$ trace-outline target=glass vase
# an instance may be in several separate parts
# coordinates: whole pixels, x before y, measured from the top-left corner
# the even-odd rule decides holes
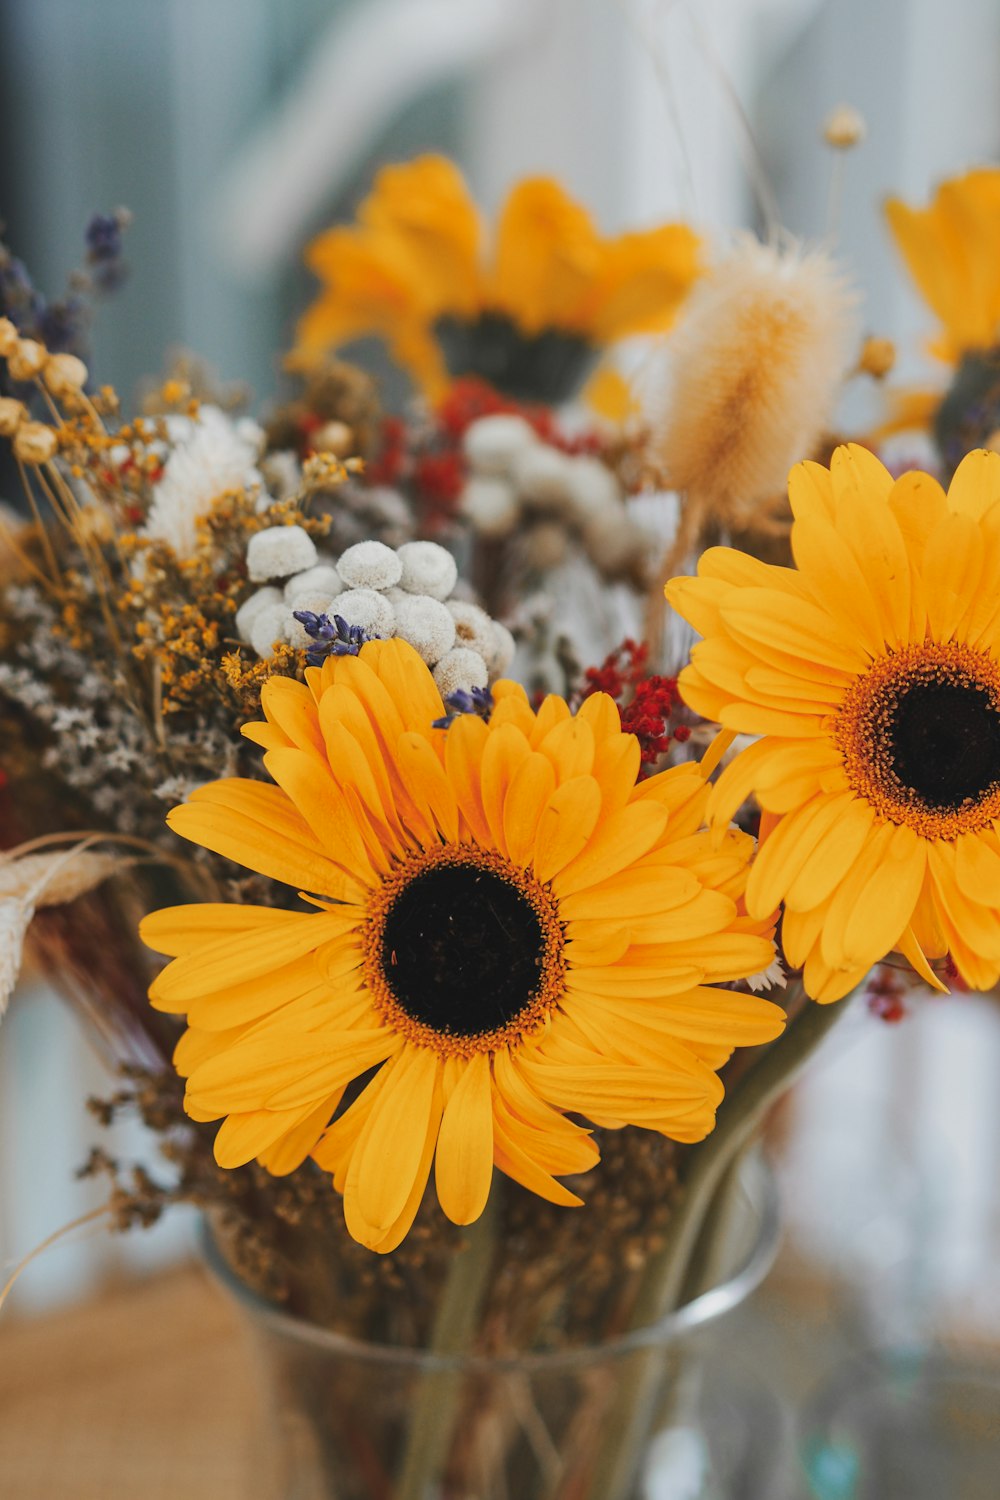
[[[760,1160],[745,1162],[728,1220],[723,1272],[710,1289],[660,1320],[599,1345],[497,1358],[364,1343],[287,1315],[241,1284],[206,1230],[208,1263],[244,1312],[259,1354],[268,1413],[257,1462],[258,1500],[639,1500],[757,1500],[776,1492],[774,1473],[781,1444],[781,1415],[765,1387],[734,1384],[731,1359],[712,1358],[727,1318],[763,1280],[777,1251],[779,1218],[773,1178]]]

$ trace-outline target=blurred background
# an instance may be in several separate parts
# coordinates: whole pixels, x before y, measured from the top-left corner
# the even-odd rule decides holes
[[[719,243],[737,226],[759,225],[769,199],[790,231],[813,239],[827,235],[830,159],[819,138],[826,113],[845,100],[867,119],[867,141],[848,158],[836,239],[866,299],[868,331],[896,339],[903,377],[919,372],[924,318],[895,264],[878,205],[888,191],[922,203],[938,178],[1000,157],[1000,7],[988,0],[643,0],[0,0],[0,211],[9,245],[53,293],[81,255],[84,227],[93,212],[130,207],[129,285],[103,308],[94,331],[94,370],[128,395],[174,345],[197,350],[223,379],[245,381],[261,400],[277,390],[279,352],[312,291],[300,254],[311,234],[352,212],[378,164],[434,149],[454,155],[488,213],[518,175],[555,173],[610,232],[682,217]],[[958,1342],[1000,1342],[1000,1005],[994,997],[928,998],[891,1026],[860,1005],[783,1113],[779,1128],[792,1252],[804,1263],[841,1278],[845,1319],[896,1342],[940,1326]],[[57,998],[27,982],[0,1034],[0,1261],[9,1264],[98,1199],[99,1189],[72,1178],[98,1132],[83,1106],[87,1094],[109,1090],[107,1075]],[[102,1232],[44,1255],[17,1286],[17,1312],[49,1308],[82,1295],[121,1264],[157,1266],[186,1252],[191,1226],[182,1214],[151,1233],[117,1243]]]

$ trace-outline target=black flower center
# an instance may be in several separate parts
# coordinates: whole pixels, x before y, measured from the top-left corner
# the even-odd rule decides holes
[[[520,401],[556,404],[570,399],[579,388],[594,359],[595,347],[583,336],[564,329],[546,328],[535,334],[527,334],[507,314],[486,310],[470,322],[449,315],[438,320],[434,329],[452,377],[474,376],[486,381],[503,394]]]
[[[893,774],[929,808],[954,810],[980,799],[1000,782],[1000,711],[992,693],[986,687],[970,682],[919,680],[901,690],[888,714]]]
[[[528,1008],[542,984],[546,942],[538,914],[526,896],[502,876],[471,863],[442,864],[419,873],[401,889],[385,917],[381,953],[382,971],[399,1006],[413,1019],[439,1032],[468,1038],[501,1028]]]

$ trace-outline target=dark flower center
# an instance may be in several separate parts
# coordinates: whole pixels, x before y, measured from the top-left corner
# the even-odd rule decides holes
[[[978,801],[1000,782],[1000,711],[992,693],[976,683],[941,680],[919,680],[900,691],[888,713],[888,734],[891,747],[892,769],[898,781],[930,808],[957,810],[967,803]]]
[[[579,388],[594,359],[595,347],[583,336],[565,329],[547,328],[530,335],[505,313],[484,310],[473,322],[446,315],[435,324],[435,333],[452,377],[475,376],[489,382],[498,392],[519,401],[555,404],[570,399]]]
[[[408,1016],[438,1032],[468,1038],[504,1027],[530,1005],[543,983],[546,939],[538,914],[524,894],[502,876],[471,863],[441,864],[416,875],[399,891],[385,917],[381,948],[382,972],[398,1004]]]

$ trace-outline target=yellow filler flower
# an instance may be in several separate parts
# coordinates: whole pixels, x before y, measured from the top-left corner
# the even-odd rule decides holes
[[[567,1206],[581,1201],[555,1178],[588,1170],[599,1158],[590,1134],[567,1111],[610,1129],[633,1123],[690,1142],[710,1132],[723,1090],[716,1071],[737,1046],[777,1036],[784,1012],[761,997],[711,987],[764,970],[773,957],[773,920],[750,921],[740,906],[752,840],[731,830],[718,851],[702,827],[708,787],[703,768],[688,764],[636,785],[640,751],[609,697],[593,695],[573,718],[564,700],[550,696],[536,713],[517,684],[500,682],[490,721],[462,715],[446,729],[432,727],[445,711],[430,673],[409,645],[390,639],[307,671],[307,685],[273,676],[261,694],[267,722],[246,726],[277,785],[227,778],[199,789],[168,817],[177,833],[274,880],[308,890],[315,913],[241,905],[197,904],[156,912],[142,923],[145,942],[174,958],[150,988],[153,1006],[188,1017],[174,1062],[187,1081],[185,1108],[197,1121],[224,1118],[214,1146],[219,1165],[232,1168],[256,1158],[274,1174],[292,1171],[310,1152],[342,1193],[349,1233],[373,1250],[390,1251],[406,1236],[434,1164],[437,1196],[451,1220],[468,1224],[483,1212],[494,1166],[542,1197]]]
[[[530,178],[515,184],[501,210],[494,245],[488,245],[480,214],[457,167],[443,156],[427,155],[380,170],[353,226],[335,226],[308,246],[306,260],[324,284],[324,291],[304,315],[298,330],[298,357],[312,360],[352,339],[368,334],[385,338],[392,356],[432,400],[442,396],[452,374],[479,374],[525,398],[557,399],[565,377],[582,373],[588,353],[620,339],[668,328],[699,271],[699,238],[684,224],[670,224],[605,240],[586,212],[551,178]]]
[[[1000,337],[1000,168],[983,168],[941,183],[929,207],[915,209],[896,197],[886,202],[886,216],[899,250],[922,297],[941,322],[942,334],[930,348],[940,357],[953,363],[969,352],[993,348]]]
[[[902,953],[927,982],[943,988],[927,963],[948,953],[969,985],[988,989],[1000,978],[1000,506],[1000,455],[979,450],[965,457],[946,494],[933,476],[913,470],[895,481],[869,451],[853,445],[836,449],[829,470],[810,461],[794,467],[789,478],[795,570],[771,566],[726,548],[709,549],[700,560],[698,578],[674,578],[666,597],[703,637],[679,683],[691,707],[738,732],[761,737],[725,769],[710,795],[710,816],[722,827],[752,792],[765,812],[764,840],[748,880],[746,904],[758,916],[784,902],[783,946],[791,964],[804,967],[806,989],[820,1002],[845,996],[892,949]]]

